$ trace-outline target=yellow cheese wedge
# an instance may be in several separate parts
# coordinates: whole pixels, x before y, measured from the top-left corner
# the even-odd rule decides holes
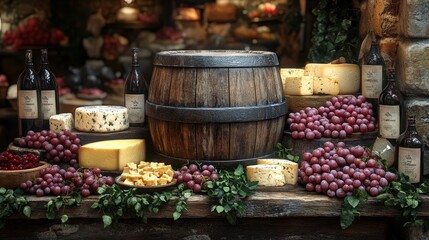
[[[294,185],[297,183],[298,177],[298,164],[289,160],[283,159],[278,159],[272,158],[270,159],[257,159],[257,164],[262,164],[277,165],[283,167],[283,174],[285,179],[285,183],[287,184]]]
[[[92,168],[97,167],[103,170],[114,171],[122,171],[129,161],[137,164],[141,161],[144,161],[146,157],[145,140],[143,139],[121,139],[119,140],[109,140],[90,143],[80,147],[78,156],[79,160],[79,164],[81,167]]]
[[[285,180],[284,176],[282,172],[283,171],[283,167],[276,165],[260,164],[262,165],[250,165],[246,166],[246,176],[249,181],[258,181],[258,185],[263,186],[281,186],[285,185]]]

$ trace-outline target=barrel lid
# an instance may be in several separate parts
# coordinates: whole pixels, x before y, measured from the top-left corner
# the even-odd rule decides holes
[[[274,52],[264,51],[229,50],[181,50],[179,51],[164,51],[157,53],[154,59],[153,65],[156,66],[181,67],[206,67],[210,68],[217,67],[267,67],[278,66],[279,64],[277,56]]]

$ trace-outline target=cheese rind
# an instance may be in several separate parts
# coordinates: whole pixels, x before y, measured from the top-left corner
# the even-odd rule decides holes
[[[75,113],[75,128],[80,131],[89,132],[113,132],[125,130],[129,128],[128,111],[126,107],[120,106],[86,106],[82,107],[76,108]]]
[[[339,85],[338,80],[332,78],[322,77],[314,77],[313,80],[313,94],[318,95],[318,94],[323,95],[338,95],[339,93]]]
[[[114,171],[122,171],[125,166],[129,163],[138,163],[141,161],[145,161],[146,156],[145,139],[121,139],[119,140],[112,140],[100,141],[87,144],[80,147],[78,157],[80,167],[93,168],[97,167],[103,170]]]
[[[285,180],[285,183],[290,185],[294,185],[297,183],[298,177],[298,164],[289,160],[283,159],[276,159],[272,158],[274,159],[257,159],[257,164],[262,164],[277,165],[282,167],[283,168],[282,172],[284,176]]]
[[[283,86],[284,94],[289,95],[313,95],[313,77],[311,76],[302,76],[300,77],[285,77],[283,81]]]
[[[58,133],[61,131],[68,130],[72,130],[74,125],[73,115],[70,113],[63,113],[59,114],[53,115],[49,118],[50,131],[57,133]]]
[[[263,186],[281,186],[285,185],[285,180],[282,170],[283,172],[283,167],[277,165],[273,165],[263,164],[261,165],[252,165],[246,166],[246,174],[247,180],[252,181],[258,181],[258,185]]]

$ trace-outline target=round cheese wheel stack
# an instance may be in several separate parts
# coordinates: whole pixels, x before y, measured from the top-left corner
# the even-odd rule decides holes
[[[359,92],[360,86],[360,70],[358,64],[329,64],[309,63],[311,64],[306,64],[305,68],[304,75],[311,76],[327,78],[332,79],[338,81],[339,89],[339,95],[346,94],[355,94]]]
[[[113,132],[125,130],[129,128],[128,111],[126,107],[120,106],[85,106],[76,108],[75,113],[75,129],[86,132]]]

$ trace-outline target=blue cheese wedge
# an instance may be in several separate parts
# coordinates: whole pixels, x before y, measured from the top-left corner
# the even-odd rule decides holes
[[[252,165],[246,166],[246,176],[248,181],[258,181],[258,185],[263,186],[283,186],[286,184],[284,176],[282,170],[283,172],[283,167],[277,165],[261,164],[259,165]]]
[[[74,125],[73,115],[70,113],[60,113],[62,114],[52,115],[49,119],[50,132],[51,131],[57,133],[58,133],[65,130],[72,130]]]
[[[298,164],[289,160],[283,159],[270,158],[268,159],[257,159],[257,164],[263,164],[276,165],[281,166],[283,170],[282,171],[285,179],[285,183],[290,185],[294,185],[297,183],[298,177]]]
[[[87,132],[115,132],[125,130],[129,128],[128,111],[126,107],[120,106],[109,106],[87,106],[76,108],[75,113],[75,128],[80,131]]]

